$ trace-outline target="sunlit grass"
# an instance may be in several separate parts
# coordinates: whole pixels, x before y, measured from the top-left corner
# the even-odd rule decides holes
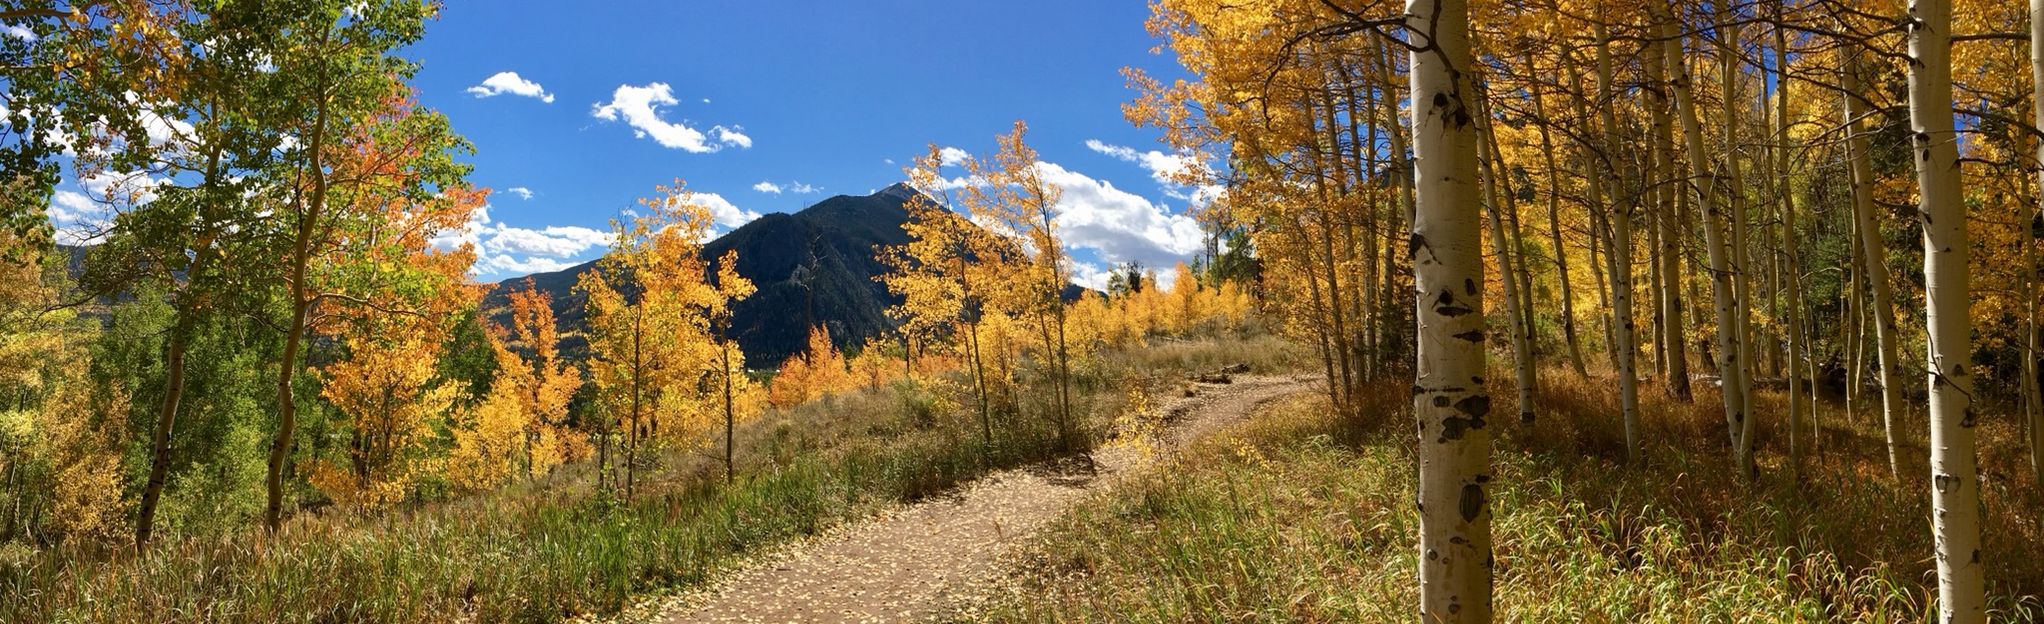
[[[1700,387],[1696,404],[1675,403],[1650,386],[1642,390],[1648,456],[1642,466],[1626,465],[1613,384],[1549,369],[1539,397],[1540,419],[1530,430],[1500,424],[1493,500],[1498,614],[1505,621],[1894,621],[1924,621],[1934,607],[1935,579],[1929,532],[1928,487],[1916,479],[1890,483],[1872,415],[1845,418],[1830,403],[1822,457],[1811,457],[1799,486],[1787,471],[1784,430],[1772,423],[1761,431],[1763,477],[1748,486],[1732,473],[1721,411],[1711,388]],[[989,604],[991,621],[1400,621],[1412,619],[1416,602],[1414,470],[1407,385],[1388,381],[1372,387],[1366,423],[1334,423],[1319,396],[1296,397],[1186,453],[1175,465],[1076,509],[1027,549],[1018,570]],[[2007,447],[2020,443],[2012,424],[1983,426],[1988,466],[1986,547],[1991,608],[1998,621],[2037,620],[2044,588],[2044,566],[2034,554],[2039,534],[2036,483]],[[1780,394],[1763,395],[1762,416],[1773,419],[1785,405]],[[1920,465],[1921,448],[1904,455]]]
[[[256,529],[217,531],[218,537],[170,536],[140,559],[114,545],[76,546],[0,559],[0,622],[550,622],[584,614],[611,613],[647,594],[696,584],[756,551],[868,515],[883,506],[936,494],[995,469],[1053,457],[1055,433],[1041,416],[1002,415],[994,450],[985,451],[976,414],[923,384],[901,384],[823,398],[746,426],[739,438],[741,472],[734,484],[724,485],[720,461],[696,452],[668,453],[631,502],[595,495],[589,466],[573,465],[545,479],[486,494],[384,514],[302,513],[272,537]],[[1297,366],[1299,353],[1271,337],[1162,344],[1089,358],[1080,370],[1077,406],[1090,439],[1120,411],[1129,382],[1164,388],[1184,371],[1246,361],[1261,371]],[[1041,414],[1042,391],[1023,387],[1021,414]]]

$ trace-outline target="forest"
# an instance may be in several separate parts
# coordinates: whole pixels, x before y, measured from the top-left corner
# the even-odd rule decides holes
[[[2044,618],[2044,376],[2044,2],[1457,0],[1150,0],[1142,31],[1174,74],[1127,66],[1121,117],[1160,141],[1158,180],[1183,189],[1202,249],[1170,267],[1115,261],[1098,289],[1066,172],[1039,153],[1030,122],[988,130],[973,152],[938,144],[894,167],[906,185],[867,197],[904,209],[900,241],[870,249],[887,327],[873,336],[832,335],[847,322],[789,310],[741,327],[734,310],[758,291],[736,246],[718,246],[720,198],[668,177],[610,220],[599,260],[574,278],[570,311],[531,280],[478,281],[480,248],[454,235],[506,196],[475,181],[475,145],[421,98],[413,49],[450,7],[423,0],[23,0],[0,10],[0,622],[831,621],[1751,621],[2030,621]],[[749,363],[742,342],[765,330],[809,337],[785,362]],[[64,184],[77,184],[106,218],[62,229]]]

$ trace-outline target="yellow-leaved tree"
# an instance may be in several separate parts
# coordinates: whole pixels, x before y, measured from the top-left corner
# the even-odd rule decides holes
[[[737,272],[738,257],[735,250],[729,250],[716,262],[713,285],[716,296],[703,302],[703,313],[710,319],[712,332],[710,338],[717,348],[718,366],[707,382],[721,384],[724,421],[724,458],[727,482],[735,480],[735,427],[740,421],[750,419],[763,411],[764,393],[747,375],[744,356],[731,333],[732,305],[756,292],[755,284]]]
[[[344,340],[350,357],[325,367],[320,374],[323,397],[348,417],[351,432],[341,461],[323,458],[310,462],[308,481],[336,502],[351,507],[380,508],[401,502],[410,495],[417,478],[435,469],[430,447],[434,423],[445,416],[460,394],[455,384],[436,379],[436,366],[443,340],[436,328],[412,318],[401,318],[371,331],[354,332]]]
[[[981,267],[979,281],[957,282],[955,277],[928,287],[951,288],[945,281],[958,284],[959,317],[982,324],[996,311],[1027,327],[1052,390],[1051,419],[1057,428],[1060,449],[1073,447],[1070,386],[1073,352],[1064,293],[1070,284],[1069,266],[1057,219],[1061,188],[1047,179],[1035,151],[1025,143],[1026,125],[1018,120],[1010,133],[997,137],[998,150],[991,158],[967,157],[958,163],[965,173],[952,214],[962,214],[966,225],[976,225],[984,243],[951,252],[935,252],[934,258]],[[910,171],[912,183],[921,188],[943,188],[942,161],[934,154],[923,157]],[[940,223],[951,218],[938,214]],[[912,236],[917,240],[943,240]]]
[[[456,487],[475,490],[491,488],[512,477],[522,475],[529,477],[544,474],[562,463],[588,456],[588,442],[568,426],[568,403],[582,383],[580,371],[558,355],[559,338],[550,298],[529,284],[510,294],[511,327],[492,327],[489,335],[497,372],[487,393],[476,406],[458,417],[453,427],[454,447],[446,461],[446,474]]]
[[[732,444],[728,431],[742,418],[757,412],[753,389],[743,375],[743,357],[727,337],[730,301],[750,295],[752,284],[736,274],[736,254],[722,257],[714,284],[701,257],[703,241],[712,230],[711,208],[677,182],[657,188],[656,196],[642,200],[642,214],[614,223],[616,241],[596,270],[584,274],[577,287],[587,294],[591,368],[600,431],[600,472],[607,473],[613,440],[620,445],[621,488],[627,499],[634,494],[638,472],[651,455],[645,452],[652,443],[669,442],[691,449],[705,444],[719,414],[725,420],[727,456]]]
[[[454,429],[454,446],[446,460],[446,476],[455,487],[473,491],[489,489],[507,481],[518,472],[525,449],[525,434],[530,420],[522,405],[518,389],[512,384],[494,383],[485,397],[457,423]],[[500,338],[493,333],[492,346],[500,362],[511,356]]]
[[[777,407],[787,408],[834,393],[854,388],[858,385],[850,372],[845,359],[835,346],[826,327],[818,325],[810,328],[805,351],[785,362],[775,376],[769,392],[771,403]]]

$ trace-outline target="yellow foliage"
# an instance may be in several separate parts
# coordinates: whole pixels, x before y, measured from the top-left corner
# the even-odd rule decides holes
[[[711,208],[677,183],[659,187],[657,196],[642,200],[643,214],[613,224],[616,242],[597,270],[584,274],[578,288],[586,293],[591,360],[590,369],[597,405],[590,419],[607,446],[615,435],[623,446],[628,493],[639,450],[648,443],[674,443],[689,447],[703,445],[718,425],[745,421],[759,412],[758,390],[745,373],[744,356],[727,336],[732,303],[754,293],[754,285],[736,272],[736,252],[726,253],[713,267],[703,264],[701,243],[712,229]],[[636,290],[637,297],[626,297],[627,290]]]
[[[806,350],[803,354],[789,359],[775,376],[769,390],[769,402],[776,407],[786,408],[834,393],[861,386],[848,368],[846,362],[831,340],[827,329],[820,325],[811,329]]]
[[[322,370],[323,397],[349,418],[352,431],[343,462],[320,457],[309,464],[308,481],[341,505],[376,508],[399,503],[409,495],[416,478],[430,470],[427,447],[433,433],[431,425],[452,407],[459,393],[452,384],[436,383],[435,370],[441,346],[440,336],[415,322],[406,322],[374,334],[357,334],[344,340],[351,356]]]
[[[454,430],[455,446],[446,461],[446,472],[450,481],[458,487],[470,490],[483,490],[497,486],[516,474],[520,458],[524,456],[529,419],[516,387],[509,384],[499,383],[493,386],[489,394],[458,423]]]
[[[122,422],[129,409],[127,392],[112,388],[96,399],[88,381],[76,377],[58,385],[55,393],[45,400],[37,418],[42,450],[52,470],[52,504],[49,528],[62,538],[112,539],[122,532],[126,505],[122,498],[121,472]]]

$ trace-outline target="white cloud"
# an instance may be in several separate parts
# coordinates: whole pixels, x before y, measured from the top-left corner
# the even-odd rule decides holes
[[[85,194],[68,190],[59,190],[52,196],[46,215],[54,230],[55,238],[58,243],[68,245],[86,245],[98,242],[99,235],[105,232],[112,223],[113,212],[107,205],[96,202]]]
[[[1157,150],[1141,151],[1129,147],[1109,144],[1095,139],[1088,139],[1085,143],[1089,149],[1124,161],[1139,164],[1151,172],[1152,177],[1161,183],[1176,184],[1173,176],[1182,175],[1192,171],[1197,163],[1192,157],[1180,154],[1167,154]]]
[[[658,107],[677,104],[670,86],[664,83],[655,82],[645,86],[621,85],[614,91],[612,101],[595,106],[592,111],[593,117],[611,121],[623,121],[633,128],[636,137],[651,138],[663,146],[698,153],[715,152],[727,146],[749,148],[753,141],[738,129],[716,126],[711,129],[717,134],[715,142],[703,132],[684,123],[676,123],[661,119]]]
[[[169,181],[152,177],[145,172],[100,171],[73,180],[76,190],[60,189],[52,194],[45,216],[54,229],[57,242],[69,245],[86,245],[98,243],[101,236],[110,229],[117,214],[123,211],[148,204],[158,198],[157,189]]]
[[[1129,147],[1110,144],[1089,138],[1085,143],[1090,150],[1128,162],[1138,164],[1150,172],[1152,178],[1161,185],[1168,196],[1198,204],[1203,204],[1217,197],[1222,187],[1212,184],[1195,186],[1188,192],[1183,180],[1187,175],[1197,172],[1200,166],[1198,160],[1186,154],[1169,154],[1156,150],[1140,151]]]
[[[533,198],[535,194],[531,189],[521,186],[511,187],[506,189],[507,193],[519,196],[522,200],[529,200]]]
[[[181,119],[164,116],[157,112],[158,105],[146,104],[142,102],[139,95],[132,92],[124,93],[124,98],[133,106],[139,109],[138,117],[145,131],[147,138],[151,146],[164,146],[175,140],[186,139],[195,135],[195,127],[190,123]]]
[[[484,241],[483,249],[494,253],[536,255],[564,258],[574,256],[592,248],[608,246],[613,237],[608,233],[581,226],[547,226],[539,230],[511,227],[499,223]]]
[[[753,139],[741,132],[742,128],[729,128],[719,125],[712,128],[719,142],[729,145],[733,145],[743,148],[751,148]]]
[[[465,92],[473,94],[478,98],[485,98],[507,93],[513,95],[538,99],[545,103],[551,103],[555,100],[553,95],[544,91],[543,87],[536,82],[526,79],[511,71],[503,71],[486,78],[482,83],[468,88]]]
[[[1094,264],[1076,260],[1072,260],[1068,263],[1072,282],[1089,289],[1103,292],[1107,290],[1111,271]]]
[[[948,146],[940,149],[940,165],[945,167],[956,166],[962,163],[969,158],[969,153],[962,149]]]
[[[1166,267],[1191,258],[1203,249],[1203,234],[1197,221],[1186,214],[1171,212],[1167,207],[1054,163],[1037,161],[1036,168],[1043,181],[1060,189],[1059,201],[1053,209],[1065,243],[1073,249],[1089,250],[1102,261],[1113,264],[1135,261],[1151,267]],[[1107,274],[1102,269],[1074,260],[1074,281],[1093,287],[1087,280],[1104,280]],[[946,191],[987,184],[983,178],[961,176],[937,181],[935,191]]]
[[[38,38],[32,31],[25,27],[17,25],[0,25],[0,34],[30,42],[35,42]]]
[[[1184,214],[1177,214],[1140,196],[1116,188],[1109,182],[1097,180],[1054,163],[1038,162],[1037,167],[1044,180],[1059,187],[1062,195],[1056,207],[1058,224],[1067,242],[1075,247],[1094,250],[1107,263],[1137,261],[1149,266],[1166,266],[1189,258],[1202,250],[1202,233],[1196,220]]]
[[[717,193],[691,192],[687,200],[710,209],[713,221],[717,225],[729,228],[736,228],[760,217],[760,213],[741,209]]]
[[[784,192],[799,194],[811,194],[821,192],[823,188],[797,181],[791,181],[785,184],[780,184],[764,180],[752,186],[753,190],[763,193],[778,195]]]
[[[515,258],[511,256],[499,255],[486,258],[479,257],[475,272],[481,274],[525,275],[529,274],[560,271],[575,265],[577,262],[540,257]]]
[[[460,228],[443,232],[431,242],[439,249],[452,249],[467,245],[476,252],[477,260],[471,272],[482,275],[507,275],[560,270],[574,264],[574,258],[592,250],[607,248],[613,240],[609,233],[580,226],[548,226],[536,229],[516,227],[492,220],[489,214],[489,206],[474,212],[468,222]]]

